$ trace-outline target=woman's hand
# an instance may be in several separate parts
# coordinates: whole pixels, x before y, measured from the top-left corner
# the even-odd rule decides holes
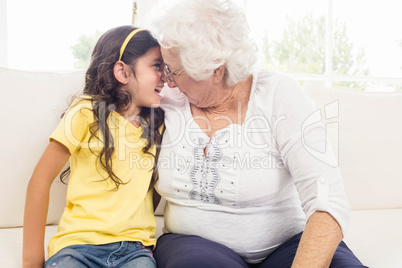
[[[46,221],[48,209],[50,188],[52,183],[57,175],[62,169],[70,156],[69,150],[62,144],[52,139],[38,163],[35,169],[28,185],[26,199],[24,216],[23,239],[23,267],[43,267],[44,261],[44,240]]]
[[[325,212],[316,211],[309,219],[305,228],[292,265],[292,268],[307,267],[329,267],[335,252],[343,236],[340,226],[337,222],[329,213]]]

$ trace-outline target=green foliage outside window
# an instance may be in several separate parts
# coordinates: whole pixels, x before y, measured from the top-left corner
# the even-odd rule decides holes
[[[275,40],[271,41],[267,35],[263,40],[263,67],[282,72],[302,74],[325,74],[326,21],[324,16],[315,18],[310,14],[297,21],[288,17],[288,22],[286,27],[283,32],[281,40],[277,41]],[[364,76],[370,74],[364,49],[360,48],[356,50],[353,43],[349,38],[345,23],[336,23],[333,38],[334,46],[332,64],[333,62],[332,70],[335,75]],[[85,69],[89,66],[90,56],[95,45],[102,33],[97,30],[95,34],[89,35],[81,35],[77,43],[72,48],[73,55],[75,59],[74,68],[81,69]],[[369,82],[361,82],[346,81],[342,82],[334,82],[332,86],[340,86],[363,90],[367,87]],[[401,85],[391,85],[399,90],[402,89]],[[398,43],[402,50],[402,39]]]
[[[310,13],[301,19],[296,21],[288,17],[287,25],[283,32],[281,40],[277,41],[271,41],[267,35],[263,41],[263,51],[264,55],[263,62],[263,67],[283,72],[303,74],[325,74],[326,30],[326,20],[324,16],[315,19]],[[334,47],[333,51],[332,68],[334,74],[339,75],[364,76],[369,74],[369,69],[367,66],[365,51],[362,49],[355,50],[354,45],[347,35],[346,27],[344,23],[336,23],[333,38]],[[336,82],[333,86],[345,86],[358,89],[364,89],[364,82]]]
[[[81,35],[79,38],[78,42],[73,46],[72,47],[72,52],[75,60],[74,64],[74,68],[77,69],[86,69],[88,68],[92,51],[96,43],[102,34],[100,31],[95,31],[97,32],[91,35]]]

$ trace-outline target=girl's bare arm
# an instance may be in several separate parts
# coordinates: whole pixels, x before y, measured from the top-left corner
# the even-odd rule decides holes
[[[70,156],[69,150],[62,144],[54,140],[52,140],[44,152],[35,169],[28,185],[26,199],[24,215],[23,240],[23,267],[43,267],[44,261],[44,235],[49,202],[49,193],[52,182],[62,169]]]

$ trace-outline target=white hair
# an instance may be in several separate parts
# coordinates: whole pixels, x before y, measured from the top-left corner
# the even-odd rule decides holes
[[[229,0],[184,0],[171,7],[153,21],[152,28],[153,33],[162,47],[169,49],[176,49],[181,60],[182,65],[186,72],[194,79],[198,81],[206,79],[212,75],[214,70],[223,64],[225,67],[225,78],[226,85],[231,86],[247,78],[255,64],[257,60],[257,46],[250,36],[250,30],[243,10]]]

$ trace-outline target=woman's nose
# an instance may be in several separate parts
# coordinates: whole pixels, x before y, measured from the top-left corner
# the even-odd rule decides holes
[[[176,87],[176,85],[174,81],[170,82],[172,81],[166,80],[167,85],[171,88],[172,88]]]
[[[163,71],[161,74],[160,80],[161,79],[164,83],[168,83],[166,84],[171,88],[172,88],[176,87],[175,82],[176,81],[170,81],[170,78],[169,80]]]

